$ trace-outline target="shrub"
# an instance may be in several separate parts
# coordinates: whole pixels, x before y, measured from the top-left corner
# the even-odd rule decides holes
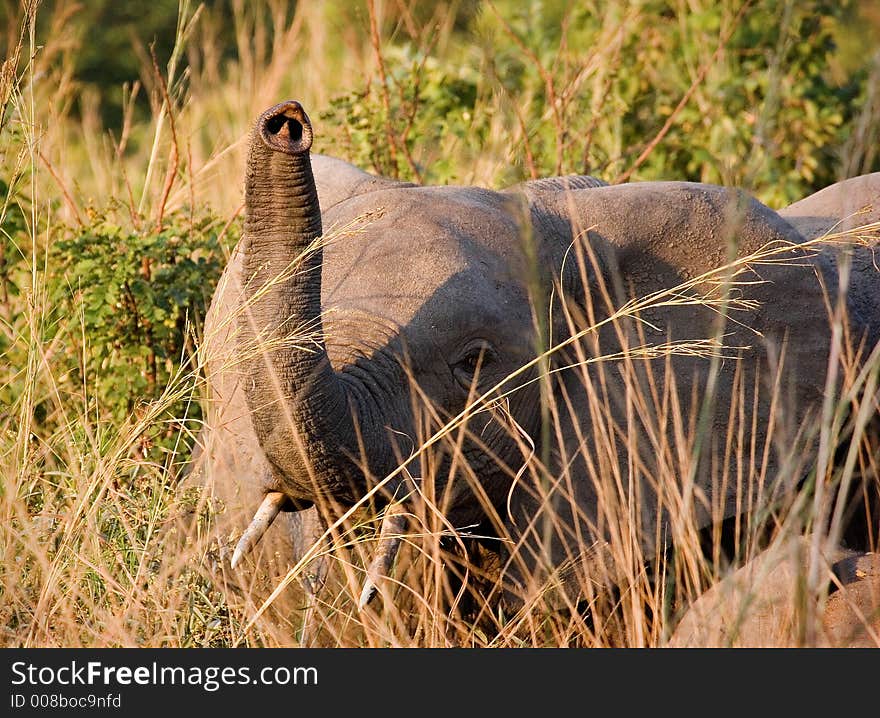
[[[92,211],[87,226],[67,232],[67,237],[53,245],[48,290],[51,306],[66,315],[78,317],[82,335],[66,344],[66,353],[77,382],[89,385],[108,419],[118,423],[136,409],[139,403],[157,398],[182,366],[190,366],[197,332],[227,258],[228,243],[234,241],[239,231],[238,225],[227,227],[220,218],[206,212],[194,218],[182,210],[167,217],[161,229],[137,231],[112,222],[107,213]],[[168,408],[172,416],[198,418],[196,405],[182,407],[183,399]],[[165,429],[165,438],[171,439],[174,433]]]

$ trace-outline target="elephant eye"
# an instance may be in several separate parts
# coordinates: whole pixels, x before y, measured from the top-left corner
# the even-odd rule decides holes
[[[469,347],[461,357],[452,367],[454,376],[465,389],[470,389],[476,375],[485,371],[486,367],[494,361],[496,357],[493,349],[484,341]]]

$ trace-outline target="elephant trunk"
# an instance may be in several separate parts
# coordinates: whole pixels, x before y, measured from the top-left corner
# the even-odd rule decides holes
[[[279,491],[303,506],[324,496],[346,503],[356,501],[366,489],[366,480],[358,459],[358,430],[364,437],[378,433],[356,425],[358,412],[352,393],[331,366],[325,347],[321,314],[321,214],[309,156],[313,129],[300,103],[287,100],[262,113],[253,130],[246,172],[246,210],[243,267],[245,309],[240,318],[245,392],[257,438],[274,471]]]

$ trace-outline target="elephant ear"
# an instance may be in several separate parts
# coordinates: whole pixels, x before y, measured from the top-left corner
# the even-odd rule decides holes
[[[355,196],[389,188],[414,186],[413,184],[370,174],[341,159],[313,153],[310,157],[322,213],[337,204]]]
[[[600,240],[581,244],[595,250],[590,258],[578,257],[572,251],[579,245],[578,241],[590,228],[579,221],[579,208],[592,190],[608,187],[607,182],[589,175],[566,175],[523,182],[506,189],[505,193],[520,197],[526,206],[535,240],[538,258],[542,269],[552,272],[552,280],[557,289],[555,296],[558,301],[561,295],[581,306],[586,296],[586,285],[591,284],[599,274],[606,275],[613,274],[612,267],[616,267],[613,250]],[[557,338],[565,335],[563,313],[554,309],[553,314],[557,319],[554,330]]]
[[[610,186],[588,177],[563,177],[526,183],[508,190],[522,195],[527,203],[540,260],[552,273],[568,304],[582,305],[588,298],[593,309],[609,308],[608,299],[615,307],[633,295],[644,296],[659,289],[672,287],[724,264],[734,242],[737,256],[747,256],[773,240],[799,244],[804,238],[776,212],[737,189],[693,182],[637,182]],[[596,288],[608,293],[597,305]]]

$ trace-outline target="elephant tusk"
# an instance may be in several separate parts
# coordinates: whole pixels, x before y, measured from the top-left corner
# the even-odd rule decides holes
[[[367,575],[358,603],[358,610],[362,611],[370,602],[377,592],[378,584],[381,579],[387,576],[393,564],[398,552],[403,533],[406,527],[407,515],[402,502],[396,502],[391,504],[386,508],[380,531],[379,542],[375,555],[368,568]]]
[[[280,492],[268,492],[262,502],[249,525],[242,535],[235,548],[231,561],[231,567],[234,569],[242,557],[250,551],[262,537],[271,524],[277,516],[286,500],[286,496]]]

